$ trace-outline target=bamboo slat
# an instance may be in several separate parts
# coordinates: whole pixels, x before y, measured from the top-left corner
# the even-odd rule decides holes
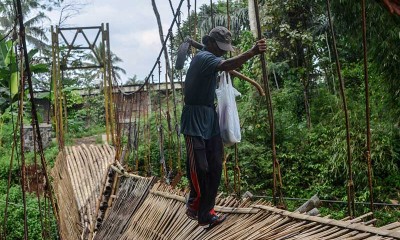
[[[249,199],[237,199],[232,196],[223,197],[219,196],[216,200],[215,210],[220,214],[226,214],[227,220],[223,223],[207,231],[198,225],[197,221],[190,220],[185,214],[185,197],[188,193],[159,182],[154,184],[155,178],[147,178],[126,172],[121,165],[115,164],[115,152],[113,148],[107,145],[96,145],[68,147],[66,151],[65,161],[57,160],[53,173],[55,188],[55,194],[60,206],[61,238],[66,239],[98,239],[114,240],[125,239],[140,240],[155,239],[159,240],[182,239],[200,239],[204,240],[221,239],[227,240],[284,239],[325,239],[356,239],[385,240],[400,239],[400,223],[393,223],[380,228],[370,227],[376,219],[368,220],[372,214],[368,213],[353,219],[335,220],[328,217],[311,216],[299,213],[287,211],[275,208],[270,203],[260,200],[254,203]],[[116,184],[116,193],[105,217],[100,219],[100,228],[95,232],[90,232],[97,220],[97,214],[103,192],[102,187],[106,179],[108,166],[115,173],[113,182],[108,184]]]

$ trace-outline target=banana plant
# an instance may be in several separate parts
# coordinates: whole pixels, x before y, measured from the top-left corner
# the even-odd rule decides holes
[[[11,40],[0,42],[0,114],[11,105],[10,104],[16,100],[19,91],[20,75],[20,70],[18,69],[18,65],[14,46],[14,42]],[[31,64],[30,68],[32,73],[39,73],[48,72],[48,64],[38,63],[36,64]],[[32,49],[28,54],[28,61],[31,61],[36,53],[38,52],[38,49]]]
[[[17,67],[16,58],[15,54],[13,50],[13,43],[10,39],[9,41],[4,41],[0,42],[0,108],[1,112],[11,103],[13,98],[18,91],[18,74]]]

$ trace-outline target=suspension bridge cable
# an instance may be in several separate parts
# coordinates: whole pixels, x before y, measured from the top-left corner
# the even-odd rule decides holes
[[[335,56],[336,68],[339,80],[340,91],[342,99],[343,106],[343,110],[345,115],[346,135],[347,151],[347,156],[348,178],[347,192],[348,196],[348,213],[351,218],[355,217],[354,194],[354,187],[352,167],[351,149],[350,142],[350,126],[346,98],[344,88],[345,88],[344,83],[341,72],[341,68],[338,53],[336,42],[336,38],[332,21],[331,14],[330,5],[330,1],[328,0],[326,1],[327,7],[327,11],[330,28],[332,40],[333,47]]]
[[[176,23],[177,27],[178,33],[182,41],[184,41],[184,37],[181,31],[180,24],[181,20],[180,22],[180,14],[177,16],[179,16],[178,19],[174,19]],[[175,15],[175,13],[171,0],[169,0],[170,7],[173,15]]]
[[[285,205],[283,201],[283,196],[282,189],[283,187],[281,174],[280,169],[280,165],[277,159],[275,137],[275,129],[274,116],[272,104],[272,100],[267,71],[267,63],[265,58],[265,54],[261,54],[260,57],[262,69],[264,88],[266,92],[267,107],[268,113],[268,118],[270,126],[271,138],[271,145],[273,165],[273,188],[274,204],[277,205],[276,197],[279,191],[279,199],[281,207],[285,208]],[[254,0],[254,4],[256,20],[257,24],[257,31],[258,39],[262,38],[260,19],[259,13],[258,0]],[[277,185],[279,182],[279,190]]]
[[[134,139],[135,145],[136,156],[135,161],[135,169],[138,173],[139,171],[139,145],[140,127],[140,110],[141,110],[140,106],[141,106],[139,102],[141,102],[140,96],[141,92],[139,92],[135,94],[136,104],[135,124],[135,141]]]
[[[148,82],[156,67],[163,53],[165,47],[166,49],[166,44],[168,41],[172,32],[173,27],[177,17],[179,15],[182,4],[184,1],[185,0],[181,0],[179,4],[176,12],[173,19],[168,31],[168,33],[164,40],[162,44],[162,46],[156,61],[155,62],[152,68],[149,73],[145,79],[145,82],[135,91],[131,93],[124,93],[122,94],[128,95],[133,94],[142,90],[147,82]]]
[[[36,128],[36,131],[39,151],[41,159],[41,162],[46,182],[47,186],[47,193],[49,194],[50,200],[52,204],[53,210],[57,223],[59,223],[58,211],[52,195],[53,195],[51,188],[49,176],[48,177],[46,166],[47,168],[47,164],[44,155],[42,140],[38,120],[36,108],[34,100],[33,88],[30,68],[26,42],[25,35],[25,27],[23,21],[22,8],[21,4],[21,0],[16,0],[17,4],[17,11],[19,15],[20,34],[25,62],[25,70],[27,77],[28,88],[30,97],[31,108],[31,112],[32,120]]]
[[[133,144],[132,140],[134,136],[134,134],[132,137],[132,131],[134,131],[132,128],[132,121],[133,109],[134,99],[131,95],[129,98],[129,107],[130,105],[129,111],[129,115],[128,134],[128,141],[127,146],[128,144],[127,150],[127,154],[125,158],[128,159],[129,159],[129,155],[130,155],[134,148],[133,149]]]
[[[37,185],[36,190],[35,192],[37,197],[39,214],[40,223],[42,232],[41,233],[43,239],[46,239],[44,222],[43,220],[44,216],[42,214],[42,208],[40,198],[39,188],[40,184],[38,170],[37,172],[38,167],[37,152],[37,147],[35,130],[35,126],[34,126],[32,121],[31,121],[33,133],[34,154],[34,164],[36,187]]]
[[[14,30],[16,26],[16,22],[11,29],[5,34],[5,36],[0,39],[0,42],[4,41]]]
[[[164,128],[162,122],[162,113],[161,108],[162,110],[161,95],[161,66],[159,61],[158,63],[158,104],[159,110],[158,108],[159,113],[158,122],[159,142],[160,166],[161,170],[161,174],[166,181],[168,181],[167,174],[167,170],[165,158],[164,149]]]
[[[321,202],[337,204],[346,204],[349,202],[347,201],[334,200],[326,199],[319,199]],[[374,202],[373,204],[374,206],[391,207],[400,207],[400,204],[381,203],[378,203]],[[296,201],[307,201],[310,199],[303,198],[285,197],[284,198],[285,200]],[[258,198],[273,199],[273,197],[272,196],[260,195],[252,195],[252,198]],[[370,205],[370,202],[355,202],[356,205]]]
[[[366,5],[365,0],[362,0],[362,21],[363,43],[364,65],[364,74],[365,90],[365,94],[366,124],[366,149],[365,156],[367,161],[368,173],[368,179],[369,189],[370,197],[369,195],[370,203],[370,211],[372,212],[374,211],[373,196],[372,172],[371,153],[371,142],[370,119],[370,108],[369,93],[368,70],[368,60],[367,51],[366,30],[367,32],[366,23]]]
[[[9,195],[9,191],[11,187],[12,174],[12,170],[14,157],[14,152],[17,156],[17,164],[20,169],[20,165],[18,151],[16,151],[17,145],[17,130],[19,127],[19,116],[16,123],[14,120],[14,114],[11,114],[11,118],[13,129],[13,139],[12,146],[10,163],[9,168],[8,179],[7,186],[6,201],[4,212],[4,219],[3,224],[4,224],[3,228],[4,230],[3,234],[3,238],[6,239],[7,233],[6,225],[8,216],[8,207]],[[12,97],[11,88],[9,88],[10,103],[11,113],[13,113],[14,109],[12,101]],[[16,44],[14,47],[14,42],[12,42],[12,47],[10,48],[14,48],[15,54],[17,53],[17,49]],[[16,60],[15,64],[16,64],[18,69],[18,59],[16,54]],[[18,117],[20,114],[20,108],[18,108]]]
[[[152,174],[152,169],[150,160],[151,158],[151,142],[150,123],[150,113],[149,109],[151,102],[151,94],[150,83],[148,83],[146,87],[147,89],[147,97],[146,95],[144,96],[148,98],[145,104],[144,115],[145,122],[144,129],[145,129],[144,134],[145,139],[147,139],[147,155],[145,158],[146,163],[145,164],[145,171],[147,176],[151,176]],[[152,74],[152,84],[154,81],[154,77]]]
[[[216,27],[215,26],[215,21],[214,17],[213,4],[212,0],[210,0],[210,6],[211,18],[212,28]]]
[[[175,126],[174,129],[176,133],[177,143],[177,159],[178,157],[177,164],[177,168],[178,174],[182,174],[181,169],[181,164],[182,148],[180,138],[181,140],[180,130],[180,126],[178,122],[177,109],[177,101],[174,80],[173,82],[174,74],[174,68],[171,68],[171,74],[172,78],[171,81],[171,85],[173,101],[173,110]],[[172,63],[173,61],[173,51],[172,53],[173,47],[173,34],[171,33],[170,41],[171,47],[171,54],[170,52],[171,58]]]
[[[20,78],[20,96],[19,103],[20,113],[18,117],[18,121],[20,122],[20,146],[21,168],[21,184],[22,196],[23,206],[24,220],[23,218],[24,224],[24,240],[28,240],[28,226],[27,220],[26,197],[26,193],[25,189],[26,179],[26,172],[24,148],[25,143],[24,142],[24,136],[23,131],[24,133],[23,124],[23,113],[22,115],[24,104],[24,72],[22,64],[23,60],[28,61],[28,59],[24,59],[23,56],[21,56],[20,60],[21,64],[21,68],[20,69],[21,73]],[[24,49],[20,49],[21,55],[23,54],[22,52],[26,50]],[[20,37],[21,39],[22,32],[20,28]]]
[[[172,134],[171,119],[170,110],[170,106],[169,93],[168,88],[169,90],[168,84],[169,84],[167,80],[167,73],[165,73],[166,91],[166,95],[167,109],[166,114],[168,130],[168,144],[167,148],[169,151],[168,158],[168,162],[169,170],[167,176],[168,180],[171,177],[173,168],[172,154],[172,141],[173,143]]]
[[[194,37],[193,38],[196,42],[197,40],[197,23],[198,25],[197,20],[197,0],[194,0],[195,4],[194,11],[195,18],[194,16],[194,25],[193,23],[194,29],[194,35],[193,33]]]
[[[189,34],[190,34],[192,29],[191,26],[191,16],[190,12],[191,6],[190,0],[187,0],[187,13],[188,17],[187,15],[189,30]]]

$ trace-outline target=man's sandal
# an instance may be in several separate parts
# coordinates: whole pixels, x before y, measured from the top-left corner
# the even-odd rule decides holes
[[[223,222],[226,218],[226,215],[213,215],[208,223],[199,223],[199,225],[203,227],[205,230],[209,230],[214,227],[218,225]]]

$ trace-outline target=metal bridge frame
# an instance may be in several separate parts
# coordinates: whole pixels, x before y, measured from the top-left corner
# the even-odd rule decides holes
[[[56,136],[60,149],[64,149],[64,133],[67,129],[67,117],[66,100],[63,91],[63,83],[64,71],[79,69],[87,69],[100,68],[103,76],[103,84],[105,99],[106,129],[107,141],[115,144],[114,123],[114,110],[112,92],[112,78],[113,74],[112,70],[109,34],[109,24],[107,23],[100,26],[86,27],[79,27],[63,28],[51,26],[52,48],[52,85],[54,93],[54,112],[56,131]],[[92,53],[96,58],[99,64],[97,65],[92,65],[72,64],[75,62],[70,60],[73,55],[74,51],[80,51],[84,53]],[[70,42],[65,36],[68,31],[75,31],[73,39]],[[98,30],[93,39],[88,39],[92,36],[86,33],[93,30]],[[85,44],[81,45],[77,45],[77,39],[83,38]],[[100,56],[95,50],[96,46],[100,46],[101,50]],[[63,45],[60,46],[60,37]]]

